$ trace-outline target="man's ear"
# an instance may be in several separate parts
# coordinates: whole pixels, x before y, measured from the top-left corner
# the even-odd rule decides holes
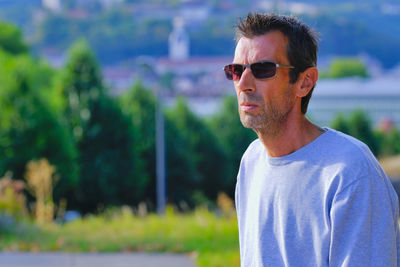
[[[301,98],[307,95],[310,91],[315,85],[318,79],[318,69],[315,67],[309,67],[311,68],[307,68],[304,72],[300,73],[300,74],[297,81],[296,82],[296,95]]]

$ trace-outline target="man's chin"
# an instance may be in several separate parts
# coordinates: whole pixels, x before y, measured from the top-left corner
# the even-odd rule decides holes
[[[255,116],[245,115],[246,116],[241,115],[240,118],[241,122],[243,126],[243,127],[251,129],[256,129],[260,128],[263,124],[260,117]]]

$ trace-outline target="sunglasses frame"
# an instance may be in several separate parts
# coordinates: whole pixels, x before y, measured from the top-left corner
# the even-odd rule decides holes
[[[253,76],[257,79],[263,80],[272,78],[276,76],[277,70],[278,67],[285,68],[289,68],[293,69],[294,67],[294,66],[282,64],[279,64],[269,60],[261,60],[263,61],[259,61],[249,64],[242,64],[232,63],[225,66],[224,67],[223,69],[227,78],[229,80],[235,81],[239,81],[241,79],[242,75],[246,68],[248,68],[250,69]],[[252,67],[255,64],[259,64],[262,63],[270,63],[275,65],[275,72],[273,76],[264,78],[257,78],[254,74]],[[229,79],[227,75],[226,75],[227,71],[225,69],[229,66],[230,66],[233,65],[241,66],[243,67],[243,71],[240,75],[239,79]]]

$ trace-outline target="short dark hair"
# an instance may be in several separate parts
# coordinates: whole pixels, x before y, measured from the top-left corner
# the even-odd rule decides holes
[[[236,41],[243,37],[250,38],[266,34],[272,31],[279,31],[283,33],[288,40],[287,51],[287,56],[290,63],[294,68],[290,70],[290,82],[292,83],[296,82],[300,74],[308,68],[311,67],[315,67],[317,63],[318,41],[319,40],[317,32],[293,16],[271,14],[249,13],[245,19],[239,19],[236,31]],[[308,104],[315,86],[315,85],[306,96],[301,99],[301,111],[304,115],[307,112]]]

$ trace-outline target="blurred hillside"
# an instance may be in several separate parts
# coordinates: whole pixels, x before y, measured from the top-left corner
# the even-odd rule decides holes
[[[234,48],[233,27],[238,17],[243,17],[250,11],[290,13],[300,17],[315,28],[321,33],[320,56],[322,65],[325,57],[334,56],[363,55],[374,59],[385,68],[392,68],[400,62],[400,3],[394,0],[346,1],[342,0],[338,1],[329,0],[321,1],[311,0],[295,1],[243,1],[209,0],[205,1],[187,0],[70,0],[66,1],[54,0],[1,0],[0,5],[0,19],[12,22],[22,28],[25,36],[35,55],[56,58],[63,62],[65,51],[76,39],[86,37],[102,65],[116,65],[142,55],[150,55],[154,57],[164,57],[168,55],[168,37],[172,29],[173,18],[180,17],[184,19],[186,30],[190,38],[190,46],[191,56],[232,55]]]

